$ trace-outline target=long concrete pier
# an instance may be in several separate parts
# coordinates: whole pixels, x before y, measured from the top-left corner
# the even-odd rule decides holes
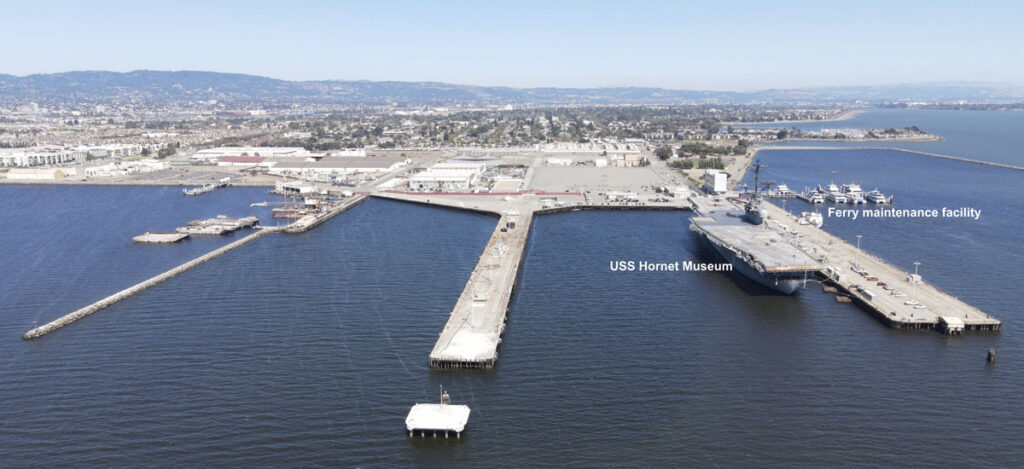
[[[134,295],[142,291],[183,273],[195,267],[255,240],[271,232],[277,231],[277,228],[263,228],[238,240],[216,249],[167,271],[107,297],[43,325],[30,330],[23,335],[23,339],[29,340],[44,336],[76,321]]]
[[[44,336],[50,333],[156,285],[185,272],[197,266],[244,245],[262,236],[272,232],[301,233],[309,230],[346,211],[366,200],[367,195],[361,194],[333,207],[324,213],[305,217],[285,226],[279,227],[265,227],[243,238],[216,249],[167,271],[107,297],[43,325],[30,330],[23,335],[23,339],[29,340]]]
[[[964,330],[995,331],[1000,329],[1002,322],[934,286],[910,277],[909,273],[861,250],[842,239],[822,229],[798,223],[796,217],[771,203],[765,203],[769,214],[768,227],[789,234],[800,249],[821,261],[821,275],[829,283],[841,290],[859,306],[890,327],[901,329],[931,329],[947,333],[957,333]],[[865,271],[866,275],[859,274],[854,268]]]
[[[495,366],[506,321],[506,315],[525,250],[533,217],[544,214],[584,210],[691,210],[683,201],[651,203],[642,202],[626,203],[588,203],[582,193],[562,193],[526,192],[511,194],[443,194],[409,193],[383,191],[374,193],[375,197],[456,210],[499,216],[498,223],[453,309],[429,356],[429,365],[434,368],[491,368]],[[564,201],[564,204],[547,207],[544,199]]]
[[[532,210],[518,215],[503,215],[454,307],[430,355],[430,366],[436,368],[492,368],[496,363],[501,336],[505,328],[507,311],[524,253],[533,216]]]

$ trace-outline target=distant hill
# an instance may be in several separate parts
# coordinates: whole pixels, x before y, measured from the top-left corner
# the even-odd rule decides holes
[[[384,105],[394,103],[402,105],[490,104],[548,105],[706,104],[723,103],[746,104],[752,103],[807,104],[916,101],[950,102],[959,100],[977,102],[1004,102],[1024,99],[1021,90],[998,84],[982,83],[933,83],[859,87],[843,87],[735,92],[680,90],[644,87],[578,88],[522,88],[475,86],[429,82],[365,81],[288,81],[250,75],[195,71],[155,71],[141,70],[129,72],[82,71],[22,76],[0,75],[0,103],[121,103],[158,104],[215,100],[228,103],[263,103],[267,104],[320,103],[348,105]]]

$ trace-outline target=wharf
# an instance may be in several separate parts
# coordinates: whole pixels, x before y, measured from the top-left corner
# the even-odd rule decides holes
[[[927,283],[913,282],[909,274],[855,247],[822,229],[809,225],[801,225],[796,216],[771,203],[763,203],[769,215],[764,224],[756,226],[730,220],[723,216],[742,209],[732,201],[721,197],[692,197],[691,201],[700,216],[692,219],[691,229],[705,235],[709,241],[732,252],[739,258],[757,266],[757,272],[778,277],[802,271],[810,273],[836,288],[840,293],[890,327],[901,329],[931,329],[953,334],[965,331],[996,331],[1002,322]],[[865,275],[858,274],[854,268],[866,271]]]
[[[304,232],[316,227],[334,217],[365,201],[369,197],[365,194],[358,194],[352,198],[337,204],[324,212],[320,213],[303,216],[292,223],[284,227],[282,231],[288,233],[295,234]]]
[[[854,246],[824,230],[808,225],[799,225],[795,216],[770,203],[765,203],[772,224],[778,229],[789,231],[796,234],[811,253],[820,257],[823,261],[822,277],[849,296],[854,302],[888,326],[900,329],[931,329],[949,333],[958,333],[956,326],[961,322],[964,331],[996,331],[1000,329],[1002,322],[927,283],[912,283],[908,273],[876,257],[859,250]],[[897,296],[883,289],[879,282],[905,294],[907,296]],[[851,269],[856,266],[867,272],[866,276],[861,276]],[[907,303],[912,299],[924,307],[919,308]],[[867,282],[867,276],[878,278]]]
[[[436,368],[493,368],[497,359],[497,349],[506,324],[506,314],[526,245],[533,216],[532,210],[519,215],[502,215],[492,236],[485,248],[462,293],[458,299],[430,355],[430,366]]]
[[[185,233],[169,232],[147,232],[143,234],[133,237],[133,241],[139,243],[174,243],[189,237],[189,234]]]

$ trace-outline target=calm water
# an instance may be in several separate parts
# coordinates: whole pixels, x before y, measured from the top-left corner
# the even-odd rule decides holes
[[[609,271],[609,261],[715,259],[687,230],[688,215],[656,212],[578,212],[540,217],[535,221],[496,371],[442,372],[428,370],[427,354],[495,224],[492,218],[372,199],[307,234],[267,236],[40,340],[22,341],[24,331],[233,239],[200,237],[172,246],[133,244],[129,236],[216,214],[268,216],[266,209],[247,204],[268,199],[263,189],[230,189],[185,199],[176,188],[0,186],[3,320],[0,324],[0,452],[9,466],[499,466],[503,467],[598,466],[1005,466],[1024,465],[1023,337],[1020,312],[1022,176],[1019,172],[882,151],[855,152],[765,151],[766,176],[795,186],[852,180],[896,194],[898,207],[974,206],[984,211],[979,222],[885,221],[870,223],[825,219],[826,227],[846,239],[863,233],[863,248],[907,269],[917,259],[927,280],[1006,321],[1003,332],[951,338],[930,331],[904,332],[888,329],[852,305],[840,305],[814,287],[792,297],[776,295],[739,276],[717,273],[637,273]],[[464,440],[408,440],[403,420],[410,404],[435,400],[439,383],[473,411]],[[989,346],[1000,351],[995,367],[984,364]]]
[[[849,147],[889,147],[943,154],[1019,166],[1024,166],[1024,112],[1010,111],[956,111],[934,110],[871,109],[848,120],[829,122],[798,123],[789,125],[806,130],[819,130],[823,128],[899,128],[916,125],[923,130],[941,136],[945,140],[930,142],[797,142],[782,142],[783,145],[799,145]],[[777,127],[778,125],[760,124],[751,127]]]

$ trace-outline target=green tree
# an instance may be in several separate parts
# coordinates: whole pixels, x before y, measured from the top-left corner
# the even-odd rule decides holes
[[[668,145],[663,146],[659,147],[655,150],[655,154],[659,159],[663,161],[668,160],[672,156],[673,152],[672,147]]]

